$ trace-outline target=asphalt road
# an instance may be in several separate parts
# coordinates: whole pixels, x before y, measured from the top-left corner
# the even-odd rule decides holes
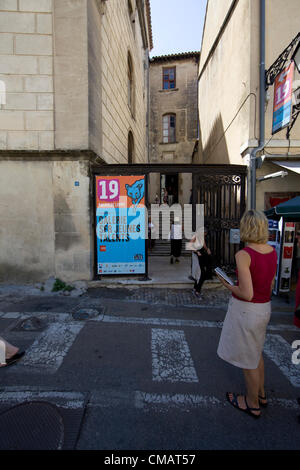
[[[178,454],[198,450],[300,450],[300,408],[297,399],[300,394],[300,365],[292,363],[293,342],[300,339],[300,331],[292,326],[292,309],[274,312],[268,331],[265,350],[266,388],[269,399],[269,407],[262,410],[262,416],[258,421],[232,408],[225,398],[226,391],[244,392],[242,371],[219,359],[216,352],[226,305],[221,303],[214,306],[196,305],[178,301],[178,291],[173,293],[177,303],[173,303],[171,290],[166,303],[158,292],[148,298],[128,295],[127,289],[94,289],[78,298],[42,294],[38,296],[2,297],[0,303],[0,335],[27,351],[25,358],[17,364],[1,370],[0,413],[17,404],[38,401],[46,401],[59,407],[66,421],[65,432],[69,447],[81,450],[107,450],[107,456],[113,455],[108,451],[137,450],[157,451],[172,450]]]

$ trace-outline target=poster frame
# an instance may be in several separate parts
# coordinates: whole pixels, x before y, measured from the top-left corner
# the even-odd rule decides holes
[[[123,174],[116,174],[115,172],[111,172],[111,174],[94,173],[93,176],[92,192],[93,206],[93,221],[92,225],[94,240],[93,247],[94,245],[94,263],[93,276],[94,280],[100,280],[106,277],[115,277],[126,278],[130,277],[137,278],[141,278],[141,280],[150,280],[148,276],[148,221],[145,221],[146,225],[145,226],[145,273],[111,273],[99,274],[97,268],[98,264],[97,247],[97,237],[96,233],[97,223],[97,196],[97,184],[96,186],[97,177],[110,177],[138,176],[142,176],[144,180],[145,189],[144,194],[145,215],[147,215],[148,199],[148,174],[142,172],[138,175],[136,172]]]

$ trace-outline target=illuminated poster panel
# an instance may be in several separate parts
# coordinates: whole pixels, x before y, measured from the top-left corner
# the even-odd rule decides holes
[[[145,176],[133,175],[135,176],[97,176],[95,181],[96,187],[96,232],[97,242],[96,244],[97,254],[96,258],[98,275],[133,274],[146,274],[146,230],[145,189]]]

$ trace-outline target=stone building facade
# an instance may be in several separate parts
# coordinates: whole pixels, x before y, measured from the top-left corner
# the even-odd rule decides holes
[[[194,149],[198,137],[197,80],[199,61],[199,52],[190,52],[171,55],[155,57],[150,60],[150,122],[149,147],[150,163],[163,164],[189,164],[193,162]],[[164,186],[175,185],[171,190],[182,204],[189,203],[191,184],[191,174],[168,176],[157,174],[151,176],[150,193],[150,202],[154,202],[157,192],[162,202]]]
[[[206,164],[236,164],[249,166],[249,159],[251,152],[259,144],[259,116],[260,12],[260,0],[208,0],[199,67],[199,104],[200,146],[199,162]],[[299,194],[300,188],[300,119],[295,123],[289,139],[286,138],[286,129],[272,135],[272,125],[274,86],[270,86],[266,95],[265,112],[265,147],[262,152],[266,157],[261,168],[257,170],[257,177],[262,177],[284,169],[277,165],[288,161],[293,161],[298,172],[288,170],[288,176],[283,179],[270,179],[256,184],[256,204],[258,209],[268,208],[272,197],[279,202],[283,198]],[[266,50],[265,67],[266,71],[291,42],[299,31],[300,10],[298,0],[290,0],[284,3],[280,0],[266,0],[266,19],[265,23],[266,39],[265,44]],[[295,71],[293,88],[299,87],[299,73]]]
[[[147,113],[148,101],[148,54],[152,46],[150,8],[149,0],[0,0],[0,7],[0,180],[0,281],[35,281],[54,276],[68,281],[93,278],[94,247],[93,180],[92,169],[102,163],[148,162]]]

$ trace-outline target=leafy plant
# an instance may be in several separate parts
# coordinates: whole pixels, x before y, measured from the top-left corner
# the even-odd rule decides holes
[[[63,291],[71,291],[76,288],[72,287],[74,286],[68,285],[63,281],[57,278],[56,277],[52,290],[52,292]]]

